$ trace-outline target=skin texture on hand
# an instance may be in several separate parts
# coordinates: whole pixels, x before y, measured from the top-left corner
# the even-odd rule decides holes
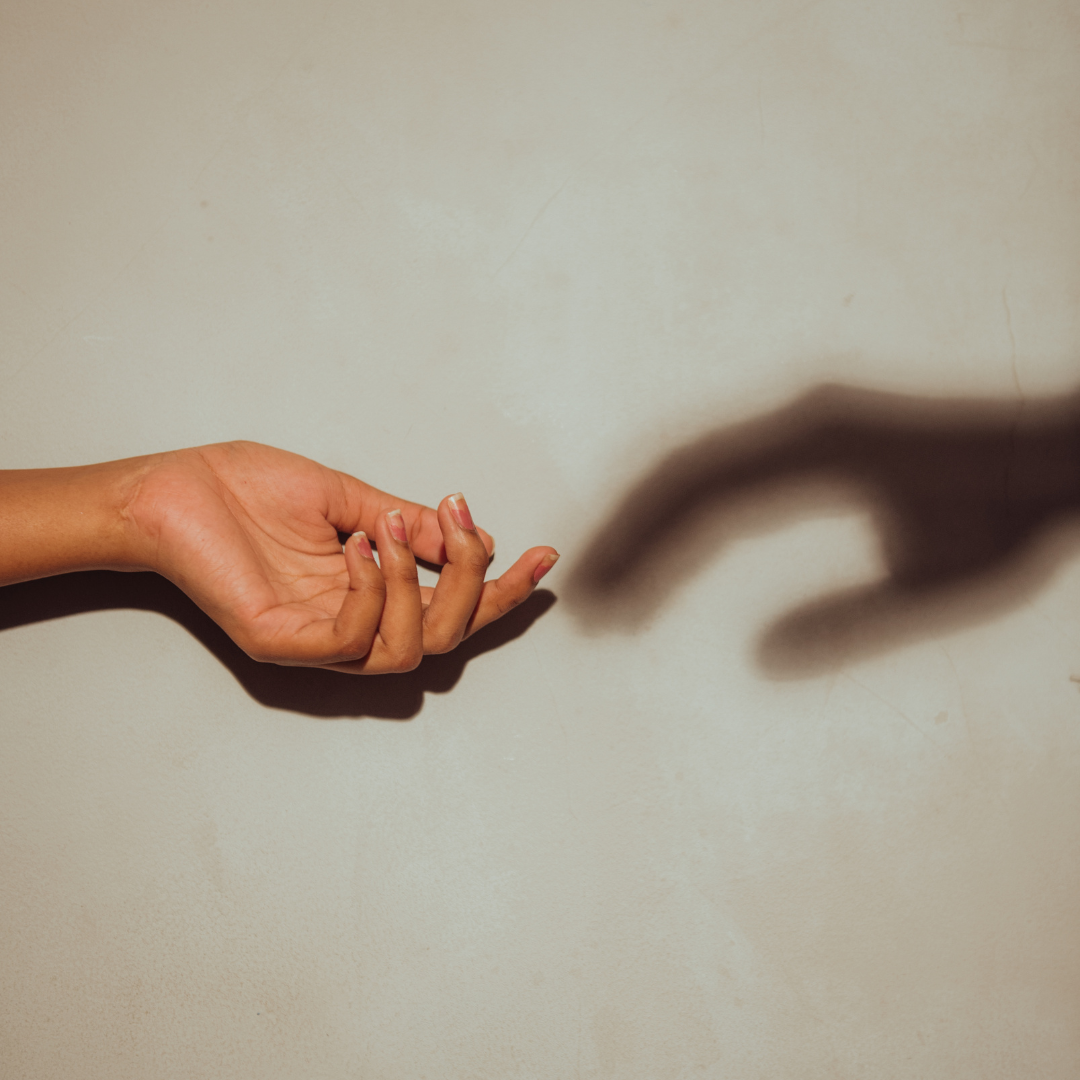
[[[484,581],[494,542],[473,525],[463,499],[444,499],[437,510],[396,498],[350,476],[289,452],[246,441],[181,450],[78,470],[44,470],[0,476],[0,513],[28,538],[9,566],[0,561],[0,583],[88,568],[155,570],[181,588],[253,658],[288,665],[320,666],[353,673],[399,672],[414,669],[425,653],[445,652],[525,599],[558,556],[550,547],[531,548],[499,579]],[[58,492],[82,493],[94,510],[86,516],[85,557],[79,558],[80,535],[57,502]],[[416,558],[445,567],[435,589],[418,585]],[[66,516],[66,539],[49,543]],[[378,548],[379,564],[371,557],[370,540]],[[338,533],[351,534],[344,551]]]

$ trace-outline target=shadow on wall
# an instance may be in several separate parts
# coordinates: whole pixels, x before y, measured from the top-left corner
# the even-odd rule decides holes
[[[129,609],[161,612],[184,627],[224,664],[252,697],[266,706],[319,717],[365,717],[406,720],[420,713],[425,693],[444,693],[455,687],[469,661],[520,636],[557,601],[553,593],[539,589],[528,600],[496,622],[480,630],[449,654],[426,657],[417,670],[400,675],[352,676],[338,672],[264,664],[251,659],[179,589],[157,574],[91,571],[9,585],[0,590],[0,630],[91,611]]]
[[[773,414],[713,432],[674,452],[632,488],[596,534],[570,576],[567,601],[588,629],[640,631],[677,589],[726,543],[798,518],[868,508],[881,541],[887,574],[880,580],[821,598],[791,611],[764,632],[756,652],[763,671],[775,678],[807,677],[914,639],[932,636],[991,617],[1026,601],[1080,545],[1080,395],[1026,402],[940,400],[896,395],[825,385]]]

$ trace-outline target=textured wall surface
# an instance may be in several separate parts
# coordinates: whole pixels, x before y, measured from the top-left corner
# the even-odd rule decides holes
[[[22,1080],[613,1078],[975,1080],[1080,1076],[1080,570],[1068,483],[1000,537],[995,455],[1071,415],[1080,372],[1080,9],[1070,0],[726,0],[722,2],[226,0],[213,4],[5,0],[0,6],[0,467],[66,465],[238,437],[281,445],[428,504],[459,488],[498,543],[497,570],[532,543],[554,543],[564,556],[527,628],[389,682],[257,667],[175,593],[137,575],[83,577],[0,589],[0,1074]],[[824,382],[864,389],[837,407],[863,434],[828,451],[841,497],[806,501],[805,439],[734,426],[783,408]],[[686,444],[674,504],[635,486]],[[716,455],[781,462],[723,485]],[[971,416],[934,411],[933,398],[984,401]],[[598,536],[618,598],[595,574]],[[913,535],[931,555],[910,573]],[[892,572],[899,590],[860,588]]]

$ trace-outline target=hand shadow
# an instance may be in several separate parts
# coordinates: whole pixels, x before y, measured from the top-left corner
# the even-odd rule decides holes
[[[421,711],[425,692],[444,693],[455,687],[469,661],[518,638],[556,603],[554,594],[540,589],[518,607],[472,636],[448,654],[427,656],[415,671],[396,675],[354,676],[327,670],[281,666],[253,661],[179,589],[157,574],[90,571],[15,584],[0,588],[0,631],[55,618],[99,610],[130,609],[158,612],[174,620],[191,633],[230,670],[247,692],[263,705],[318,717],[369,717],[399,720],[411,719]]]
[[[1080,545],[1080,394],[1031,402],[941,400],[825,385],[775,413],[714,432],[674,452],[634,486],[596,534],[569,579],[568,601],[587,627],[639,631],[670,596],[726,542],[795,519],[859,505],[868,509],[880,538],[886,570],[884,579],[818,599],[789,612],[765,632],[756,652],[762,669],[773,678],[809,676],[905,642],[971,624],[1025,602]]]

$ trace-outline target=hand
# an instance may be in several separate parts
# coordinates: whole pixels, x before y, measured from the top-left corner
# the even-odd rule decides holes
[[[188,449],[142,459],[124,515],[133,534],[134,562],[158,571],[185,591],[253,658],[287,665],[318,666],[353,673],[405,672],[416,667],[425,653],[443,653],[520,603],[559,557],[552,547],[532,547],[500,578],[484,582],[494,542],[473,524],[464,498],[447,497],[436,510],[393,497],[354,478],[297,455],[255,443],[235,442]],[[435,589],[418,585],[415,558],[445,566]],[[379,565],[372,558],[370,541],[378,547]],[[352,534],[343,549],[338,532]]]

